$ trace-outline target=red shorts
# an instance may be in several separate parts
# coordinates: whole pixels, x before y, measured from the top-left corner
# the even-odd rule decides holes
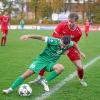
[[[67,52],[69,53],[67,55],[71,61],[80,60],[80,56],[77,50],[73,47],[70,48],[70,50],[69,48]]]
[[[8,29],[2,29],[2,33],[7,35],[8,33]]]
[[[85,33],[88,33],[89,31],[89,26],[86,26],[85,29]]]

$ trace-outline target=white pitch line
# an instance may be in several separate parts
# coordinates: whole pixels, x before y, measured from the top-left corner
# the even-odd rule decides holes
[[[62,87],[68,82],[73,79],[73,78],[77,76],[76,70],[75,72],[74,72],[67,77],[59,83],[58,84],[57,83],[55,87],[54,85],[54,87],[50,89],[50,92],[46,92],[35,98],[35,100],[44,100],[45,99],[54,93]],[[93,59],[85,65],[84,64],[84,69],[85,69],[91,65],[93,64],[100,59],[100,56],[97,57]]]

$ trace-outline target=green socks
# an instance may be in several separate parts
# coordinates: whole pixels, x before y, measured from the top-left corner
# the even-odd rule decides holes
[[[23,83],[24,79],[20,76],[20,78],[19,76],[11,86],[12,89],[14,89],[18,86]],[[52,71],[50,75],[45,79],[48,81],[49,81],[55,78],[59,75],[56,71]]]
[[[22,83],[23,83],[24,79],[20,76],[20,78],[19,76],[11,86],[12,89],[14,89]]]
[[[50,75],[45,79],[48,81],[53,80],[55,78],[59,75],[56,71],[52,71]]]

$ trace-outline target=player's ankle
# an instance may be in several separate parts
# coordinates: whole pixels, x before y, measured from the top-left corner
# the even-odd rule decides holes
[[[39,79],[43,76],[40,75],[39,74],[37,78]]]
[[[13,91],[13,88],[11,87],[7,89],[9,89],[9,90]]]

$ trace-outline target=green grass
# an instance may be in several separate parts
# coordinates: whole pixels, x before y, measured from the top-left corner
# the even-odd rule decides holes
[[[51,36],[52,32],[53,31],[47,31],[23,30],[10,30],[7,41],[7,45],[5,47],[1,47],[0,45],[0,100],[35,100],[33,99],[43,93],[43,89],[40,85],[36,84],[35,83],[32,87],[33,91],[31,96],[29,97],[20,97],[18,94],[18,88],[11,94],[10,95],[6,95],[2,94],[2,90],[10,86],[13,81],[26,70],[31,63],[32,61],[38,54],[45,45],[44,43],[41,43],[41,41],[35,40],[21,41],[20,42],[19,37],[24,34],[29,34],[33,33],[38,34]],[[86,69],[85,74],[85,78],[88,83],[88,87],[84,88],[81,87],[79,83],[77,78],[76,78],[69,82],[60,89],[60,90],[53,94],[45,100],[99,100],[100,98],[100,65],[100,61],[97,61],[96,63],[91,66],[91,67]],[[81,49],[86,55],[87,58],[84,60],[82,60],[84,65],[92,59],[100,55],[100,33],[98,32],[90,32],[89,37],[90,38],[85,38],[84,33],[79,45]],[[55,79],[50,82],[49,83],[50,88],[51,88],[66,77],[75,70],[75,67],[67,57],[63,56],[62,56],[58,62],[61,63],[65,66],[65,70],[64,71],[59,77]],[[37,75],[33,75],[24,82],[25,83],[29,81],[30,80],[34,79]],[[48,73],[46,71],[45,76],[46,76],[50,73]],[[1,34],[0,37],[1,39]]]

